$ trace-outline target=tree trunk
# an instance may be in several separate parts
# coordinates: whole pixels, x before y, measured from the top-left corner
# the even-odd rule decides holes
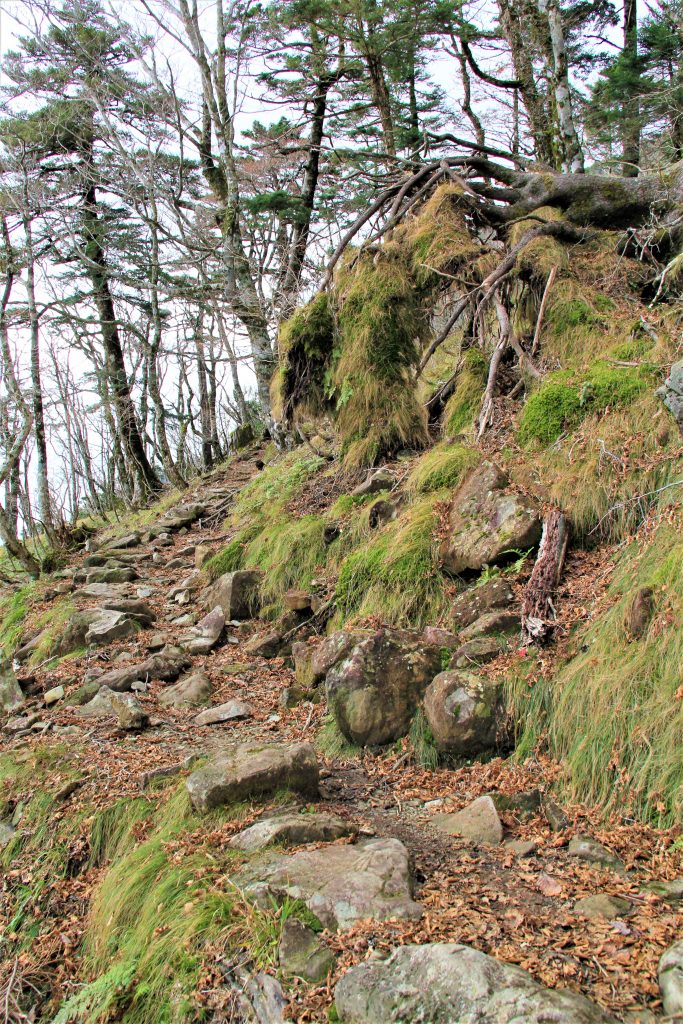
[[[640,154],[640,106],[638,94],[632,94],[626,98],[626,112],[622,148],[622,174],[627,177],[637,177],[639,172]],[[626,58],[628,67],[632,74],[636,71],[638,55],[637,0],[624,0],[624,15],[623,30],[624,34],[623,53]]]
[[[553,603],[553,598],[562,574],[569,537],[569,528],[564,514],[558,509],[552,509],[544,522],[542,536],[536,561],[526,589],[522,607],[522,632],[530,641],[543,642],[552,631],[556,613]]]
[[[161,489],[162,484],[148,460],[138,426],[128,381],[113,300],[110,288],[108,269],[101,241],[103,227],[97,212],[96,188],[91,185],[85,194],[83,204],[83,229],[86,258],[86,268],[93,292],[93,298],[97,309],[106,361],[106,371],[110,383],[122,446],[126,451],[135,482],[134,499],[143,503]]]
[[[584,173],[584,158],[575,123],[569,80],[567,54],[561,12],[558,0],[538,0],[539,11],[547,17],[553,56],[553,82],[563,156],[563,169],[573,173]]]

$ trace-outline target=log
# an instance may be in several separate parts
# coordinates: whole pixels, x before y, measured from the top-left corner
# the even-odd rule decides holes
[[[527,585],[522,606],[522,634],[529,642],[544,643],[552,633],[556,616],[553,598],[562,575],[569,537],[569,524],[563,513],[558,509],[552,509],[544,522],[538,554],[531,576]]]

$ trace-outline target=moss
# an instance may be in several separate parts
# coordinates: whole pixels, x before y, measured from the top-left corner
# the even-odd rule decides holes
[[[281,326],[278,341],[280,364],[273,388],[278,416],[287,422],[291,422],[295,410],[299,409],[314,413],[322,413],[332,407],[326,387],[326,378],[331,364],[336,329],[328,293],[319,293],[305,306],[298,310]]]
[[[683,607],[683,545],[679,528],[664,521],[647,538],[634,541],[620,553],[606,609],[574,636],[574,655],[549,679],[540,678],[531,686],[521,677],[509,692],[518,727],[517,757],[524,758],[545,731],[551,753],[564,767],[563,789],[575,800],[600,806],[606,815],[614,813],[651,821],[664,828],[680,822],[683,811],[683,794],[679,783],[683,775],[683,749],[679,740],[683,729],[683,703],[675,698],[680,686],[680,667],[683,657],[683,635],[678,625]],[[624,630],[624,615],[638,587],[651,587],[655,595],[655,614],[645,635],[629,643]]]
[[[226,573],[236,571],[242,568],[244,555],[244,541],[239,534],[229,542],[227,546],[207,560],[204,564],[203,571],[210,581],[214,581]]]
[[[642,367],[620,367],[603,360],[593,362],[584,375],[580,376],[563,371],[550,375],[528,399],[520,417],[519,434],[520,443],[526,444],[534,440],[545,445],[552,444],[564,431],[575,427],[588,415],[610,407],[615,408],[628,405],[653,386],[651,376],[647,369]]]
[[[449,434],[458,434],[471,426],[479,411],[487,379],[488,365],[482,353],[478,349],[470,348],[464,355],[462,368],[458,376],[456,387],[446,406],[444,416],[445,431]]]
[[[408,479],[408,487],[419,494],[448,488],[452,489],[458,486],[468,470],[477,464],[481,455],[472,448],[457,444],[441,444],[433,448],[418,460]]]
[[[3,657],[10,659],[20,644],[20,642],[32,600],[36,590],[36,584],[30,584],[0,598],[0,647]]]
[[[481,245],[469,229],[465,219],[462,201],[462,187],[456,183],[449,183],[438,187],[422,208],[418,216],[407,221],[395,234],[400,245],[406,247],[409,253],[416,287],[423,291],[438,286],[446,278],[462,275],[468,280],[471,261],[481,254]]]
[[[351,743],[344,737],[331,713],[325,716],[315,739],[315,747],[322,755],[330,759],[340,759],[344,760],[361,754],[361,748]]]
[[[398,519],[384,527],[380,534],[347,556],[342,562],[336,588],[337,615],[336,624],[340,624],[353,615],[376,615],[390,624],[423,625],[436,619],[445,605],[445,597],[435,549],[434,530],[436,524],[435,501],[446,496],[444,492],[431,498],[424,498],[404,511]]]
[[[316,568],[326,560],[327,548],[324,542],[325,519],[310,515],[296,519],[270,521],[252,542],[245,549],[243,563],[245,567],[262,569],[265,573],[261,591],[262,600],[266,602],[278,602],[285,591],[292,587],[306,589],[314,577]]]

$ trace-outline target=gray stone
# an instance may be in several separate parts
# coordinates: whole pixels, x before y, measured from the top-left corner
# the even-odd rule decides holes
[[[570,841],[568,847],[568,854],[579,859],[604,867],[610,868],[619,872],[624,872],[624,865],[618,857],[597,841],[586,835],[576,835]]]
[[[194,550],[194,554],[195,568],[198,570],[202,570],[207,561],[213,556],[214,552],[208,545],[198,544]]]
[[[302,900],[323,925],[331,930],[347,930],[360,920],[419,919],[422,915],[422,907],[413,900],[408,852],[403,844],[395,838],[381,838],[354,845],[336,845],[279,857],[268,867],[260,871],[260,884],[254,890],[255,894],[272,895],[280,899]]]
[[[518,612],[511,610],[494,610],[483,615],[461,631],[460,636],[463,641],[470,641],[476,638],[491,637],[498,637],[518,633],[521,628],[521,619]]]
[[[123,598],[131,591],[127,584],[95,583],[89,583],[77,591],[75,596],[79,597],[109,600],[115,600]]]
[[[476,756],[495,750],[504,721],[503,682],[459,671],[447,671],[438,674],[427,688],[423,702],[426,719],[431,729],[437,749],[443,753],[460,757]]]
[[[156,614],[148,604],[143,600],[131,598],[116,598],[114,599],[106,599],[100,604],[103,609],[115,611],[124,613],[141,624],[147,626],[156,620]]]
[[[396,519],[398,512],[398,508],[395,503],[384,499],[379,499],[372,504],[368,511],[368,524],[371,529],[376,529],[384,526]]]
[[[550,796],[544,795],[542,799],[542,809],[550,828],[554,832],[559,832],[564,830],[569,827],[569,820],[563,808]]]
[[[106,550],[109,548],[115,548],[121,550],[129,549],[139,546],[141,542],[141,535],[137,532],[132,532],[121,537],[114,538],[105,545],[99,550]]]
[[[103,610],[90,625],[85,637],[85,643],[97,646],[104,645],[134,635],[138,629],[138,624],[123,611]]]
[[[281,633],[276,630],[270,630],[265,633],[253,636],[244,646],[244,652],[253,656],[268,659],[276,657],[281,653],[283,639]]]
[[[193,773],[187,780],[187,788],[193,805],[198,811],[205,812],[219,806],[240,800],[267,795],[281,788],[289,789],[310,797],[318,796],[318,767],[316,755],[312,745],[305,743],[267,745],[252,743],[229,748],[212,763]]]
[[[506,641],[502,637],[482,635],[471,639],[455,650],[451,659],[450,669],[463,669],[472,668],[486,663],[498,657],[507,647]]]
[[[136,731],[145,728],[149,723],[149,715],[130,694],[120,694],[112,693],[110,699],[111,706],[118,720],[119,728],[128,731]]]
[[[189,633],[179,639],[179,645],[191,654],[206,655],[214,648],[221,638],[225,625],[225,616],[221,607],[216,606],[196,624]]]
[[[658,973],[658,980],[661,992],[664,1011],[668,1016],[677,1018],[683,1015],[683,939],[681,939],[664,952],[659,962]]]
[[[89,718],[100,718],[113,716],[114,712],[112,704],[112,698],[116,692],[105,686],[100,686],[96,695],[89,701],[77,709],[75,713],[78,717]]]
[[[317,842],[330,842],[352,834],[354,830],[348,823],[337,817],[324,813],[288,813],[256,822],[229,840],[228,845],[232,848],[247,852],[254,852],[275,844],[286,846],[294,846]]]
[[[197,715],[194,721],[196,725],[203,726],[251,717],[252,713],[251,707],[246,703],[236,699],[232,699],[227,702],[217,706],[209,708]]]
[[[332,952],[313,930],[294,917],[287,919],[284,923],[278,949],[278,956],[280,967],[285,976],[301,978],[312,984],[322,983],[334,965],[335,959]]]
[[[8,661],[0,660],[0,711],[6,713],[11,711],[23,703],[24,697],[11,664]]]
[[[283,602],[285,607],[292,611],[311,611],[313,606],[318,599],[308,591],[296,589],[289,589],[283,596]]]
[[[351,493],[354,496],[363,496],[380,492],[391,490],[396,482],[396,476],[387,467],[382,467],[369,474],[364,481],[353,489]]]
[[[673,416],[683,433],[683,359],[672,364],[669,375],[663,384],[656,392]]]
[[[226,619],[241,619],[250,618],[258,612],[260,601],[260,584],[263,574],[255,570],[239,570],[234,572],[224,574],[208,589],[203,599],[203,605],[208,608],[221,607]]]
[[[292,645],[292,653],[297,681],[303,686],[314,686],[322,681],[333,666],[345,657],[362,638],[370,635],[370,631],[342,630],[334,633],[315,644],[297,642]]]
[[[484,953],[462,944],[448,943],[400,946],[387,960],[368,960],[351,968],[342,977],[335,987],[335,1003],[339,1019],[345,1024],[616,1024],[615,1020],[582,995],[568,990],[549,990],[540,985],[525,970],[498,961]]]
[[[180,505],[167,511],[157,527],[154,527],[150,533],[154,532],[158,536],[166,532],[173,532],[178,531],[193,524],[199,519],[205,515],[206,509],[204,505],[200,503],[190,503]]]
[[[525,858],[534,855],[538,849],[538,843],[534,840],[512,839],[514,840],[507,840],[504,845],[512,853],[519,858]]]
[[[174,685],[161,692],[158,697],[159,703],[169,706],[196,705],[206,702],[212,693],[212,685],[208,676],[203,671],[197,671],[183,677]]]
[[[450,630],[440,627],[430,625],[425,627],[422,633],[422,639],[428,644],[437,646],[448,651],[455,651],[459,644],[459,639],[457,635]]]
[[[14,827],[10,822],[0,821],[0,849],[6,847],[12,839],[16,831]]]
[[[438,647],[430,646],[406,631],[383,628],[360,640],[352,650],[327,673],[326,682],[328,705],[342,734],[352,742],[362,746],[386,744],[407,734],[413,716],[426,689],[441,667],[441,653]]]
[[[590,919],[612,919],[627,916],[633,911],[633,905],[627,900],[604,893],[597,893],[577,900],[573,909],[575,914]]]
[[[460,630],[474,622],[484,614],[493,610],[505,608],[514,602],[514,594],[508,581],[501,577],[495,577],[487,581],[472,587],[459,594],[454,600],[451,607],[451,618],[454,628]]]
[[[103,567],[90,570],[86,573],[86,585],[98,584],[120,584],[132,582],[138,579],[138,573],[132,567],[106,568]]]
[[[493,790],[490,795],[499,814],[508,813],[518,821],[523,821],[534,817],[540,813],[542,795],[539,789],[532,789],[513,793],[505,793]]]
[[[109,671],[98,677],[99,683],[119,692],[129,691],[134,681],[150,681],[155,680],[174,681],[187,668],[192,664],[186,653],[175,647],[167,647],[142,662]]]
[[[433,824],[440,830],[454,836],[459,836],[477,844],[496,845],[501,843],[503,836],[503,828],[494,803],[490,796],[481,796],[457,813],[436,815],[431,819]]]
[[[673,903],[683,902],[683,878],[678,878],[671,881],[656,880],[646,884],[645,889],[657,895],[666,902]]]
[[[65,692],[64,688],[61,684],[46,691],[43,695],[43,701],[46,706],[50,706],[63,699]]]
[[[492,463],[485,460],[469,474],[457,490],[452,503],[448,533],[441,545],[440,551],[444,569],[456,575],[481,571],[485,565],[497,565],[513,557],[513,552],[532,548],[538,543],[541,533],[541,521],[536,507],[526,498],[509,487],[509,480],[505,473]]]
[[[92,680],[80,686],[67,697],[66,704],[69,706],[81,706],[85,704],[97,695],[101,685],[98,680]]]

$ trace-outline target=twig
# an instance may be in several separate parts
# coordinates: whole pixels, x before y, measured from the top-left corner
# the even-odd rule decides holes
[[[683,485],[683,478],[676,481],[671,482],[661,487],[649,492],[642,493],[624,501],[616,504],[610,508],[589,533],[590,535],[597,531],[605,519],[606,519],[617,510],[625,507],[634,502],[640,501],[644,498],[651,497],[675,486]]]

